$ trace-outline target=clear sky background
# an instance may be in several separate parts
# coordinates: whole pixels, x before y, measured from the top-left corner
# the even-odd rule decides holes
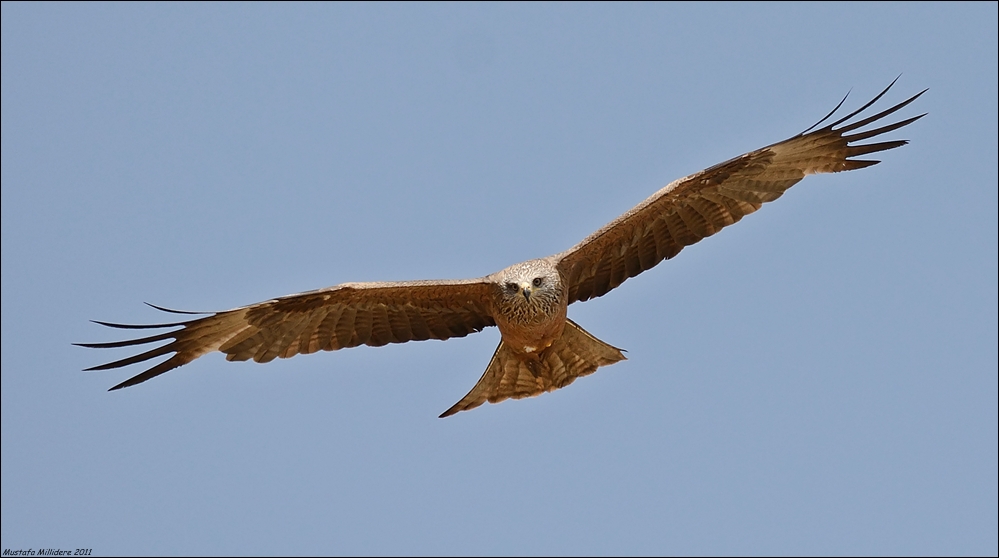
[[[2,4],[2,548],[93,548],[95,554],[279,554],[997,554],[997,4],[400,5]],[[108,394],[106,389],[143,369],[83,373],[81,369],[132,353],[70,346],[123,338],[88,319],[141,323],[165,319],[142,301],[183,309],[220,310],[341,282],[475,277],[566,249],[673,179],[795,134],[821,118],[852,88],[847,109],[865,103],[901,73],[881,108],[928,87],[930,91],[900,115],[930,114],[892,137],[912,141],[869,170],[807,178],[781,199],[599,299],[570,307],[570,317],[630,358],[554,393],[436,418],[475,385],[500,337],[495,328],[461,339],[322,353],[269,363],[229,363],[216,353],[139,386]]]

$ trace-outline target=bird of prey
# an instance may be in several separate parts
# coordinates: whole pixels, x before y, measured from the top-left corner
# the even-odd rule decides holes
[[[895,82],[856,111],[818,129],[837,112],[846,98],[814,126],[788,139],[745,154],[670,183],[621,216],[566,251],[544,258],[525,261],[478,279],[351,283],[287,296],[178,322],[144,325],[131,325],[96,321],[105,326],[124,329],[179,328],[149,336],[118,342],[79,344],[91,348],[115,348],[173,340],[131,357],[86,369],[103,370],[127,366],[172,353],[171,357],[109,389],[114,390],[139,384],[213,351],[225,352],[227,360],[264,362],[320,351],[421,340],[460,337],[497,325],[502,339],[476,386],[440,417],[507,399],[531,397],[567,386],[577,378],[624,359],[622,351],[596,338],[567,317],[567,305],[604,295],[627,280],[761,208],[809,174],[838,172],[866,168],[880,161],[854,158],[903,146],[906,140],[857,143],[898,129],[920,119],[924,114],[863,131],[859,130],[886,117],[915,101],[925,90],[866,119],[857,116],[880,99]],[[197,314],[177,311],[154,307],[167,312]]]

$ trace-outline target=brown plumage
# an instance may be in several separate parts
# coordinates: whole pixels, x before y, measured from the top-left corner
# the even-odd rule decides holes
[[[172,353],[171,357],[115,386],[111,390],[138,384],[216,350],[225,353],[227,359],[262,362],[325,350],[421,340],[461,337],[496,324],[503,338],[480,380],[463,399],[442,414],[442,418],[490,402],[533,396],[565,386],[603,366],[625,359],[621,351],[593,337],[566,317],[568,304],[602,296],[628,279],[679,253],[683,248],[713,234],[777,198],[806,175],[860,169],[880,162],[853,158],[906,145],[905,140],[855,144],[913,123],[923,114],[865,131],[856,131],[899,110],[918,98],[925,90],[877,114],[851,123],[846,122],[875,103],[890,89],[894,82],[863,107],[824,127],[810,131],[833,115],[843,102],[812,128],[798,135],[674,181],[569,250],[543,259],[526,261],[479,279],[380,283],[350,283],[289,296],[179,322],[149,325],[99,324],[123,329],[181,328],[156,335],[119,342],[79,344],[91,348],[123,347],[172,340],[166,344],[125,359],[87,369],[100,370],[122,367]],[[156,307],[167,312],[190,314]]]

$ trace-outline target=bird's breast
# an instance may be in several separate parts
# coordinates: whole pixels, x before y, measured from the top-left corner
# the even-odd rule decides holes
[[[496,322],[501,334],[503,343],[519,355],[529,358],[533,356],[535,358],[561,336],[566,320],[566,309],[564,306],[552,313],[531,316],[532,319],[524,319],[520,316],[508,316],[500,315],[496,316]]]

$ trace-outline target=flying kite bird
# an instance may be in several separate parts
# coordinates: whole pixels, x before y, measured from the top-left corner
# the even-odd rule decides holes
[[[478,279],[350,283],[292,295],[216,313],[192,313],[153,307],[167,312],[206,315],[185,321],[147,325],[130,325],[96,321],[102,325],[121,329],[181,328],[159,334],[118,342],[78,344],[90,348],[115,348],[172,340],[149,351],[86,370],[104,370],[127,366],[172,353],[172,357],[109,389],[114,390],[139,384],[213,351],[225,352],[227,360],[267,362],[277,358],[364,345],[375,346],[421,340],[460,337],[497,325],[502,339],[479,381],[466,396],[439,416],[445,417],[489,403],[534,396],[567,386],[577,378],[624,359],[622,351],[598,339],[567,318],[567,305],[604,295],[627,280],[678,254],[682,249],[712,235],[777,198],[807,175],[861,169],[880,162],[854,158],[899,147],[907,140],[857,143],[898,129],[920,119],[924,114],[865,131],[857,130],[887,117],[916,100],[925,90],[877,114],[854,122],[847,122],[875,103],[893,86],[894,82],[863,107],[824,127],[815,129],[835,114],[846,97],[828,115],[803,133],[674,181],[568,250],[548,257],[523,262]]]

